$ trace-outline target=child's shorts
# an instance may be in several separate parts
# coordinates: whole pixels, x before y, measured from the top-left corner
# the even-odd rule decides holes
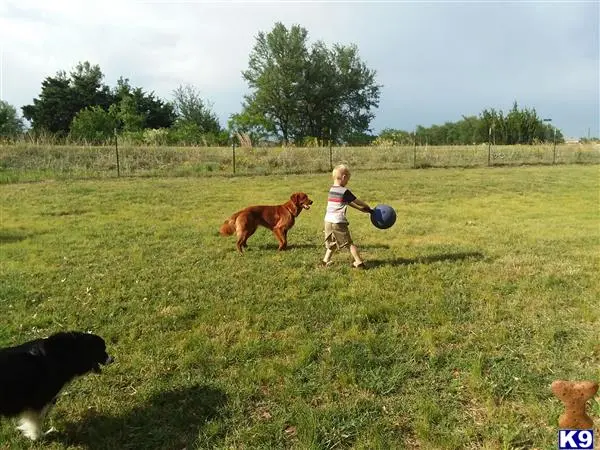
[[[335,246],[339,249],[345,248],[353,243],[349,229],[347,223],[335,223],[325,222],[324,226],[325,240],[325,245],[327,249],[333,249]]]

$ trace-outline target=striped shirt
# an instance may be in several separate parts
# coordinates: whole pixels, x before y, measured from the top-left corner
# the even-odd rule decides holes
[[[348,188],[341,186],[333,186],[329,189],[327,207],[325,218],[325,222],[336,223],[348,223],[346,216],[346,212],[348,204],[356,199],[356,197]]]

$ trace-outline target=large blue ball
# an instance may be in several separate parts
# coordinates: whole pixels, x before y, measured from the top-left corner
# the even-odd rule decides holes
[[[376,228],[382,229],[386,229],[391,227],[395,223],[396,219],[396,212],[391,206],[383,204],[379,204],[373,209],[373,213],[371,215],[371,221]]]

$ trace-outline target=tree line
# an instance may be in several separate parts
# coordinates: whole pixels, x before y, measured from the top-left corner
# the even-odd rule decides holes
[[[464,116],[458,122],[447,122],[442,125],[433,125],[429,127],[417,126],[413,132],[393,129],[383,129],[374,142],[379,145],[410,145],[415,143],[421,145],[462,145],[492,143],[496,145],[533,144],[545,142],[564,142],[564,137],[561,131],[539,117],[534,109],[525,108],[521,109],[515,101],[511,110],[505,114],[502,110],[488,109],[483,110],[478,116]]]
[[[140,87],[133,87],[127,78],[119,78],[114,87],[109,87],[99,66],[86,61],[78,63],[71,72],[61,71],[42,80],[40,93],[33,103],[21,107],[22,115],[30,124],[27,128],[13,106],[0,101],[0,137],[9,138],[48,136],[60,142],[103,144],[109,143],[116,133],[133,144],[177,145],[229,145],[232,139],[246,145],[273,143],[304,145],[323,145],[331,143],[353,145],[407,145],[412,144],[447,145],[492,142],[499,144],[528,144],[563,139],[562,133],[537,115],[535,109],[519,109],[516,102],[508,113],[487,108],[477,116],[463,116],[460,121],[427,127],[419,126],[414,130],[384,129],[377,135],[372,134],[370,126],[379,103],[381,86],[376,80],[376,71],[368,68],[361,59],[356,45],[335,45],[328,47],[322,40],[308,45],[308,31],[297,24],[288,28],[277,22],[269,33],[259,32],[249,58],[248,67],[241,75],[248,85],[249,93],[244,97],[241,111],[230,116],[226,127],[220,123],[209,102],[203,99],[198,88],[190,85],[181,85],[174,89],[171,100],[162,99]]]

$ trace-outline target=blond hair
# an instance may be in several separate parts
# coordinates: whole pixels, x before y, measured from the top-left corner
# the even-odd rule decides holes
[[[350,171],[348,166],[344,164],[339,164],[334,168],[332,172],[332,176],[334,180],[340,180],[343,175],[346,174],[349,179],[350,175]]]

